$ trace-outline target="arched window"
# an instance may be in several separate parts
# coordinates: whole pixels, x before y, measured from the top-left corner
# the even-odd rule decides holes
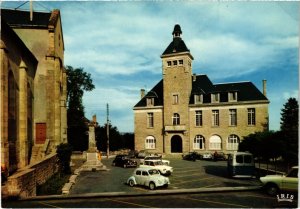
[[[221,150],[221,147],[222,141],[220,137],[216,135],[214,135],[210,137],[209,142],[209,149],[212,150]]]
[[[201,135],[196,135],[195,139],[194,137],[193,149],[202,149],[200,150],[204,149],[205,141],[204,137]]]
[[[180,115],[178,113],[174,113],[172,118],[173,122],[173,125],[180,125]]]
[[[240,142],[240,140],[238,136],[233,134],[231,134],[228,138],[227,146],[227,150],[236,150],[236,151],[238,150],[238,146]]]
[[[156,139],[152,136],[148,136],[147,138],[146,136],[145,145],[145,149],[155,149],[156,147]]]

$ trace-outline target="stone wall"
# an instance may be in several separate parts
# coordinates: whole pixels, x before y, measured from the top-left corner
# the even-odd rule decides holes
[[[7,187],[8,189],[8,195],[23,198],[32,196],[36,196],[36,189],[37,185],[40,185],[44,183],[54,174],[58,171],[58,169],[57,158],[56,153],[48,156],[44,159],[43,160],[27,166],[13,175],[8,177]]]

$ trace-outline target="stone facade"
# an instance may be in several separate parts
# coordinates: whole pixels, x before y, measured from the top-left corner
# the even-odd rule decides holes
[[[2,138],[1,142],[2,150],[1,163],[8,168],[10,174],[19,169],[29,164],[43,160],[47,155],[56,151],[56,146],[63,142],[67,142],[67,113],[66,109],[67,83],[67,77],[64,68],[64,47],[63,34],[59,9],[51,12],[33,12],[33,20],[29,20],[29,11],[1,9],[1,26],[5,24],[10,31],[14,36],[5,35],[5,33],[1,33],[1,61],[2,69],[1,73],[2,87],[1,113],[5,113],[1,117],[1,130]],[[13,37],[18,38],[18,42],[14,41]],[[33,61],[29,62],[30,57]],[[15,43],[14,46],[10,43]]]
[[[0,60],[1,66],[1,165],[6,167],[10,173],[29,164],[30,160],[32,142],[33,112],[34,77],[35,77],[38,60],[35,57],[11,28],[2,20],[1,25]]]
[[[162,69],[163,79],[150,91],[146,95],[143,89],[141,95],[141,99],[134,108],[135,130],[135,149],[168,154],[173,153],[181,153],[195,151],[201,153],[219,151],[229,153],[238,149],[238,145],[243,137],[255,132],[268,129],[268,106],[269,102],[266,96],[266,81],[263,81],[263,94],[250,82],[244,82],[220,84],[212,84],[206,75],[193,75],[192,70],[192,65],[193,57],[185,45],[180,36],[182,32],[180,26],[176,25],[173,32],[173,40],[161,56],[162,60]]]
[[[67,79],[63,64],[64,47],[60,14],[58,10],[47,13],[34,12],[34,19],[29,22],[29,12],[16,10],[11,10],[1,9],[1,40],[0,44],[1,88],[1,165],[2,169],[7,169],[6,177],[7,181],[2,188],[3,194],[10,196],[28,197],[36,195],[36,186],[42,184],[54,174],[57,170],[56,145],[67,141],[67,123],[66,100],[67,88],[66,90]]]

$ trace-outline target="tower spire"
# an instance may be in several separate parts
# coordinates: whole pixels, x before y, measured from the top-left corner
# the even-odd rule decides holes
[[[176,24],[174,27],[173,33],[172,31],[173,38],[180,37],[182,33],[181,28],[179,24]]]

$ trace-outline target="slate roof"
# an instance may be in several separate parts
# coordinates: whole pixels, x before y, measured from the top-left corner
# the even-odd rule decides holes
[[[146,98],[152,97],[153,99],[154,97],[154,106],[162,106],[163,104],[163,79],[162,79],[139,101],[135,106],[136,107],[142,107],[146,106]]]
[[[237,102],[254,101],[268,101],[268,100],[255,85],[251,82],[241,82],[231,83],[217,84],[213,84],[207,76],[208,75],[197,75],[195,81],[192,81],[192,89],[189,104],[194,104],[194,94],[203,94],[203,104],[207,104],[211,103],[211,93],[220,93],[220,102],[228,102],[228,92],[237,92],[238,96],[237,97]],[[154,106],[163,106],[163,78],[159,83],[140,100],[134,107],[146,107],[146,98],[153,97],[155,91],[155,97]],[[193,79],[193,76],[190,78]]]
[[[1,9],[1,18],[3,18],[7,23],[9,25],[12,27],[16,27],[20,26],[25,27],[33,27],[44,28],[48,28],[48,25],[54,25],[56,22],[58,18],[59,14],[59,10],[53,10],[53,12],[37,12],[33,11],[33,19],[34,20],[30,21],[30,12],[28,11],[17,10],[7,9]]]
[[[188,52],[190,51],[187,47],[184,42],[180,37],[177,37],[173,39],[173,40],[166,49],[163,53],[162,55],[178,53],[183,52]]]
[[[1,40],[1,44],[5,44],[0,47],[6,47],[5,43],[2,40],[3,38],[4,40],[6,36],[7,37],[12,40],[13,40],[14,44],[18,45],[19,49],[21,53],[22,54],[30,59],[33,65],[36,67],[38,63],[38,61],[36,58],[19,37],[9,26],[5,21],[6,20],[1,20]]]

